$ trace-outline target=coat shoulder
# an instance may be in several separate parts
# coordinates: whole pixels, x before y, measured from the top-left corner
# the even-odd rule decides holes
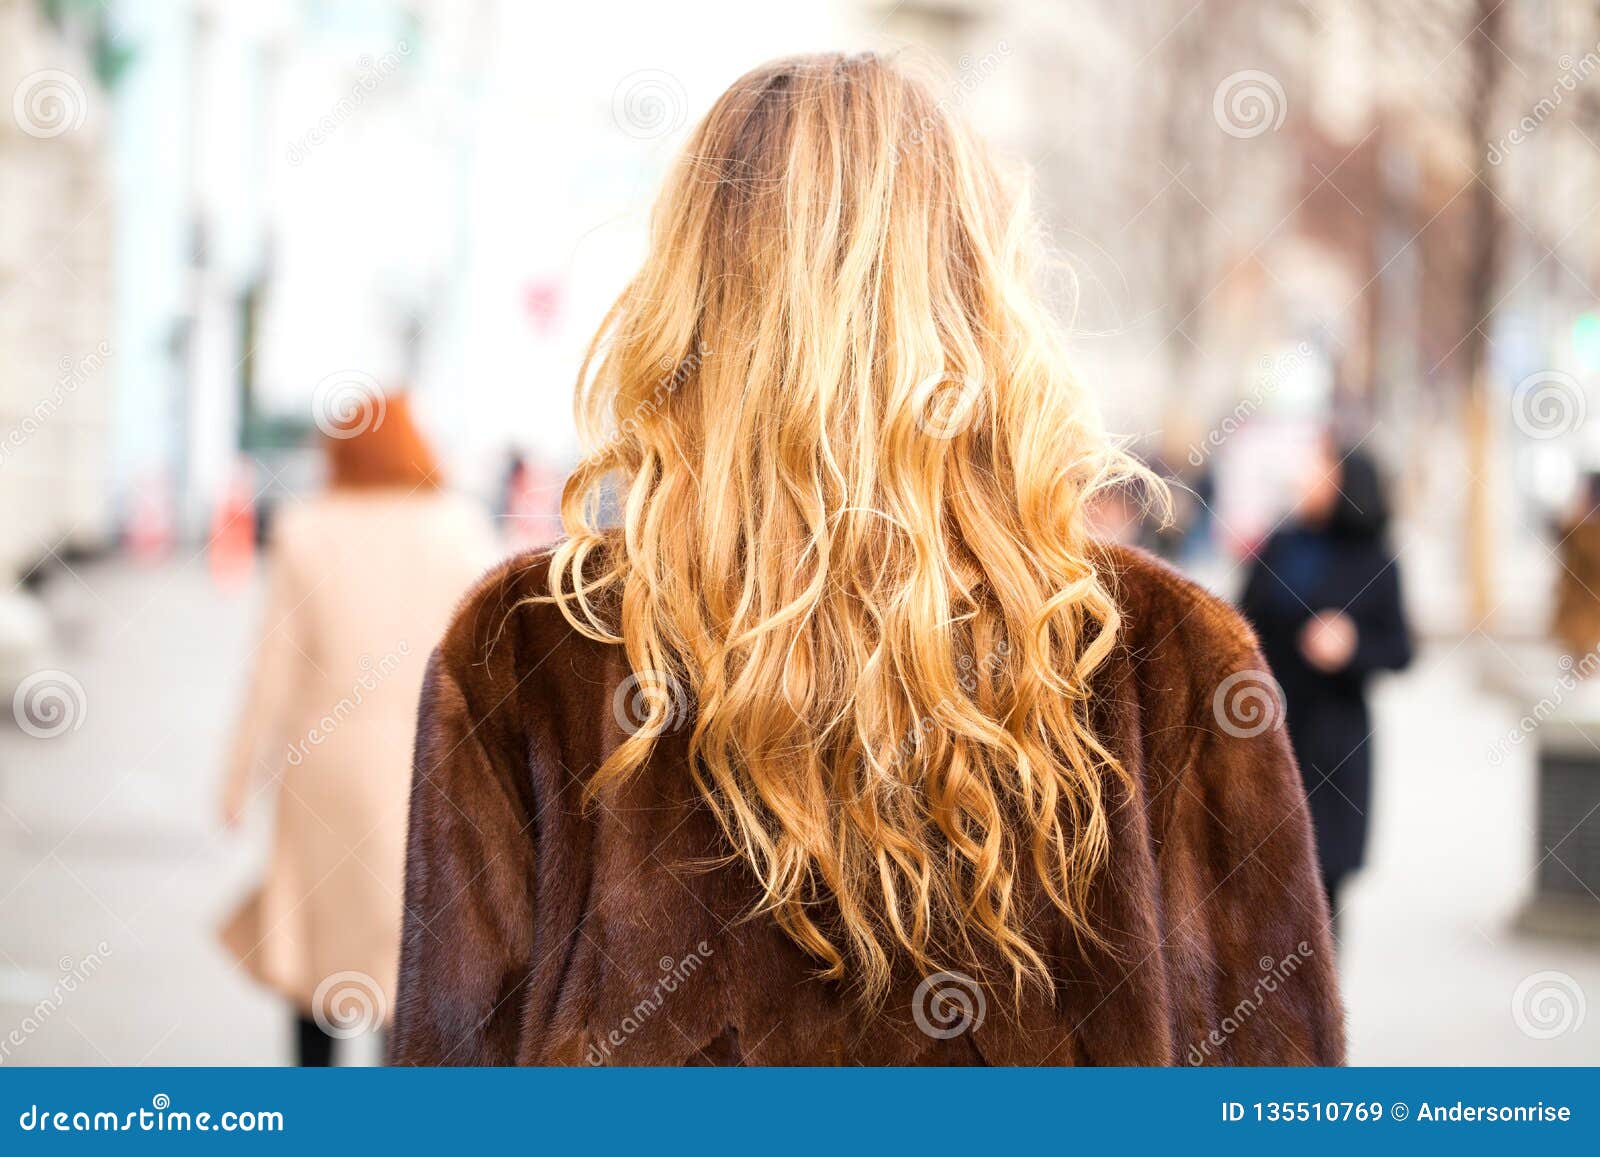
[[[1123,642],[1135,661],[1158,666],[1182,665],[1186,670],[1209,679],[1245,661],[1254,662],[1259,654],[1257,636],[1242,614],[1228,602],[1141,549],[1106,543],[1102,549],[1102,574],[1122,616]]]
[[[560,655],[606,646],[580,633],[551,599],[550,578],[553,550],[544,549],[518,553],[503,560],[485,572],[461,599],[438,648],[438,658],[459,677],[477,681],[483,677],[511,676],[518,684]]]

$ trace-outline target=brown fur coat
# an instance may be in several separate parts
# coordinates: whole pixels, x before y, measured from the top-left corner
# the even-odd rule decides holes
[[[412,792],[401,974],[391,1056],[399,1064],[1341,1064],[1344,1053],[1343,1017],[1303,789],[1281,725],[1281,704],[1266,721],[1241,712],[1238,696],[1264,684],[1265,666],[1249,629],[1232,609],[1144,554],[1107,548],[1124,625],[1121,646],[1101,678],[1097,725],[1139,787],[1112,810],[1112,858],[1095,883],[1094,917],[1108,944],[1079,944],[1051,906],[1037,902],[1030,931],[1056,968],[1055,998],[980,988],[966,977],[901,975],[890,999],[870,1017],[845,987],[813,978],[814,964],[766,918],[744,919],[756,895],[743,865],[704,868],[726,845],[684,770],[685,728],[660,740],[648,767],[602,806],[584,809],[580,787],[621,735],[612,701],[629,672],[621,647],[596,644],[571,630],[555,607],[518,601],[545,592],[546,557],[529,554],[499,567],[469,596],[433,657],[423,695]]]

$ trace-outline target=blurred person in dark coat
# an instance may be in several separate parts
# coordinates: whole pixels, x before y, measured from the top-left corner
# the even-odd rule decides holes
[[[1255,560],[1242,600],[1242,609],[1259,634],[1262,650],[1283,690],[1288,730],[1308,795],[1330,911],[1338,913],[1337,895],[1344,879],[1364,863],[1371,795],[1370,724],[1366,687],[1375,671],[1403,669],[1413,656],[1410,634],[1402,605],[1398,569],[1385,537],[1388,507],[1381,479],[1373,460],[1358,451],[1340,457],[1325,443],[1314,461],[1292,521],[1269,537]]]

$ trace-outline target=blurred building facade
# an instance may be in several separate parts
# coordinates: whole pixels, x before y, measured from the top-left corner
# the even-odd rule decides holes
[[[0,121],[0,471],[0,567],[12,570],[36,561],[42,551],[95,543],[109,531],[106,460],[112,423],[113,350],[108,341],[113,300],[113,233],[108,208],[112,195],[106,152],[105,102],[86,51],[26,0],[0,2],[0,86],[11,98],[11,114]]]
[[[0,0],[0,90],[11,97],[10,115],[0,119],[0,576],[0,688],[9,688],[49,645],[49,626],[34,602],[13,585],[45,561],[97,548],[109,539],[113,527],[109,460],[114,416],[115,348],[110,339],[113,304],[113,236],[109,209],[112,193],[106,154],[105,102],[99,83],[106,75],[82,39],[27,0]]]

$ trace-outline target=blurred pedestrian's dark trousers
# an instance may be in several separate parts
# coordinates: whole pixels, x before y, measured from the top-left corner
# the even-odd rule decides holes
[[[335,1038],[327,1033],[314,1019],[302,1016],[296,1018],[296,1036],[297,1062],[300,1067],[332,1067]],[[380,1057],[387,1054],[387,1033],[381,1030],[375,1034]]]
[[[334,1039],[319,1026],[314,1019],[302,1016],[297,1019],[296,1025],[298,1065],[302,1067],[329,1067],[332,1062]]]

